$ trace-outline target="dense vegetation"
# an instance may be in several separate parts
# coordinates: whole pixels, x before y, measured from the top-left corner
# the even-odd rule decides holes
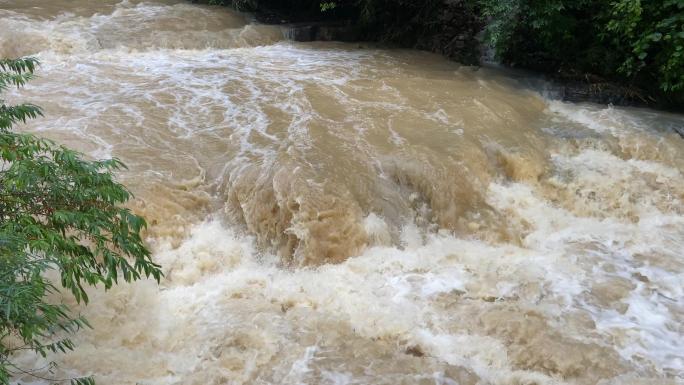
[[[495,49],[498,56],[505,63],[522,67],[559,73],[563,75],[596,76],[641,89],[649,94],[658,96],[671,103],[681,102],[684,89],[684,0],[555,0],[545,1],[519,0],[476,0],[482,13],[489,20],[486,37]]]
[[[594,83],[611,82],[635,90],[640,98],[655,97],[665,104],[673,105],[684,101],[684,0],[423,0],[233,0],[233,5],[243,10],[278,13],[288,20],[345,19],[363,27],[365,39],[380,40],[404,46],[432,50],[469,64],[477,61],[479,55],[476,37],[481,29],[485,27],[485,39],[494,49],[499,60],[508,65],[546,72],[558,77],[580,79]],[[230,0],[209,0],[215,3],[230,3]]]
[[[12,360],[13,354],[23,351],[32,351],[45,357],[49,352],[66,352],[75,346],[68,336],[89,324],[65,304],[51,301],[47,298],[60,289],[47,275],[53,270],[55,279],[80,302],[89,302],[85,287],[102,284],[106,290],[120,279],[127,281],[152,276],[158,281],[161,275],[159,267],[150,260],[150,254],[143,244],[140,233],[145,226],[145,221],[119,205],[130,199],[130,193],[113,179],[112,173],[124,166],[118,160],[90,161],[78,153],[31,134],[12,131],[14,124],[42,115],[40,108],[30,104],[11,106],[0,100],[0,384],[8,384],[14,375],[22,375],[55,382],[70,381],[74,384],[93,384],[92,377],[68,380],[43,378],[43,374],[18,367]],[[29,58],[17,60],[0,60],[0,92],[11,86],[21,86],[32,77],[37,61]]]

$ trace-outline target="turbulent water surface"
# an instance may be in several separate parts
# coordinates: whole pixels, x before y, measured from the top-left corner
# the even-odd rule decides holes
[[[79,333],[75,353],[43,359],[27,354],[15,358],[28,370],[57,359],[56,378],[94,374],[100,384],[461,384],[676,384],[684,379],[684,142],[671,128],[684,125],[684,117],[654,111],[571,104],[548,100],[510,77],[490,69],[467,68],[423,52],[379,49],[357,44],[285,42],[278,27],[258,26],[232,11],[171,1],[0,0],[0,56],[36,55],[42,62],[38,78],[25,88],[6,95],[10,102],[27,101],[43,106],[47,116],[22,127],[81,150],[92,157],[120,157],[130,168],[119,176],[137,195],[131,207],[149,220],[148,243],[166,275],[159,287],[151,282],[122,285],[106,293],[94,289],[90,305],[82,310],[95,328]],[[40,384],[47,382],[27,375],[16,381]]]

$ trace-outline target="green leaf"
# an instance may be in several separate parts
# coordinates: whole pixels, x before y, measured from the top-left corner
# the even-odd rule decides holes
[[[0,225],[0,305],[0,336],[12,336],[39,355],[66,353],[75,347],[69,336],[90,324],[66,305],[49,303],[48,297],[59,289],[45,277],[51,269],[59,273],[61,286],[79,302],[88,303],[88,286],[102,285],[108,289],[120,274],[128,281],[151,276],[158,281],[162,275],[159,266],[153,262],[140,234],[145,228],[145,220],[122,207],[132,196],[127,189],[116,181],[112,172],[125,166],[118,160],[90,161],[81,154],[31,134],[12,132],[13,125],[42,115],[41,108],[31,104],[9,106],[0,100]],[[0,92],[8,86],[20,86],[30,79],[38,64],[34,58],[0,61]],[[9,385],[12,347],[7,338],[0,337],[0,385]],[[72,384],[91,385],[95,382],[91,377],[70,380]]]

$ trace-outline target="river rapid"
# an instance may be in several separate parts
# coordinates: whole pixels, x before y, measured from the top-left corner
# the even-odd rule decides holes
[[[93,158],[118,157],[130,167],[119,177],[137,196],[130,206],[150,222],[145,238],[166,275],[159,286],[149,281],[120,285],[109,291],[91,290],[91,304],[81,309],[95,329],[79,332],[75,352],[44,359],[28,354],[15,358],[26,369],[39,369],[56,359],[55,378],[92,375],[103,385],[346,384],[542,385],[547,384],[684,384],[684,141],[672,129],[684,125],[684,116],[647,110],[565,103],[547,99],[515,78],[493,69],[463,67],[427,52],[379,49],[369,44],[288,43],[279,27],[257,25],[230,10],[173,1],[0,0],[0,57],[37,56],[42,63],[36,79],[23,89],[5,95],[9,102],[28,101],[44,107],[46,116],[19,127],[79,149]],[[15,380],[24,384],[49,383],[25,374]]]

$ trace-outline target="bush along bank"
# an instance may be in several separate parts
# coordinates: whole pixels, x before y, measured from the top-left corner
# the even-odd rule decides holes
[[[311,0],[204,0],[216,4],[231,5],[239,10],[253,12],[259,21],[272,23],[299,22],[339,23],[355,28],[355,33],[347,35],[359,40],[379,41],[392,46],[421,49],[439,53],[465,64],[479,64],[483,45],[489,46],[494,52],[496,61],[510,67],[533,70],[545,74],[560,86],[562,97],[568,100],[631,105],[642,105],[684,111],[684,0],[551,0],[542,2],[534,0]],[[308,37],[315,38],[321,34],[312,33]]]
[[[680,110],[684,109],[684,0],[551,0],[542,2],[529,0],[475,0],[487,23],[485,39],[495,49],[498,60],[507,65],[541,71],[569,85],[571,99],[594,98],[598,101],[625,104],[639,104]]]

